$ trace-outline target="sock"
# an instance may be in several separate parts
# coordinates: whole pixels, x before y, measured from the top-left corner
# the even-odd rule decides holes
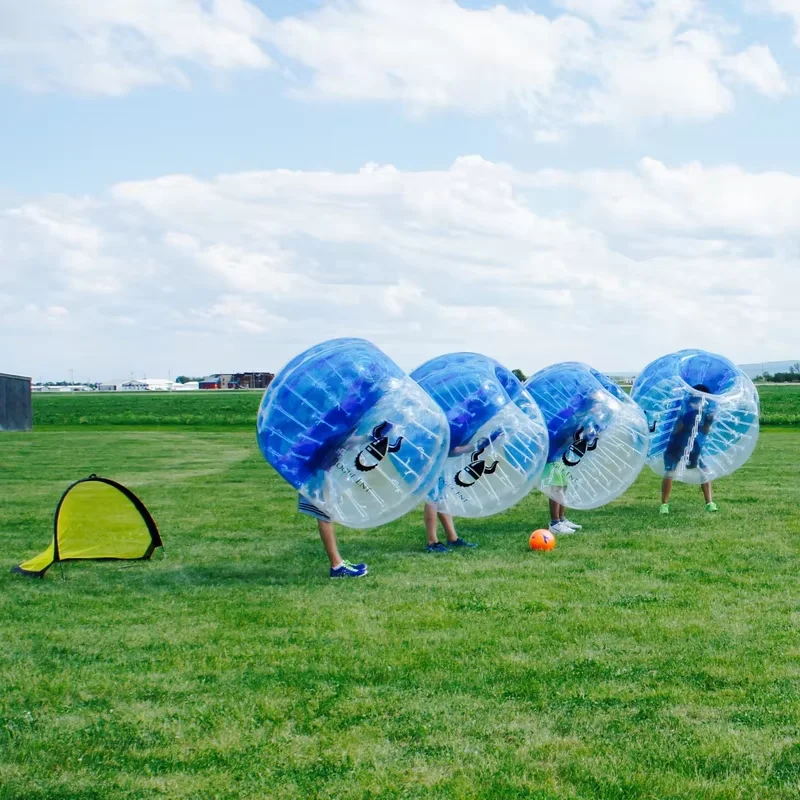
[[[551,518],[551,526],[558,524],[559,520],[552,520]]]
[[[341,561],[335,566],[332,566],[332,569],[337,570],[343,566],[345,562]]]

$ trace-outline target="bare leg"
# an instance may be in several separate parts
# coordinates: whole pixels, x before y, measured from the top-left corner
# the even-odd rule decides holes
[[[562,510],[562,506],[556,500],[550,499],[549,501],[551,520],[559,520]]]
[[[662,504],[667,504],[670,498],[673,484],[673,479],[665,476],[662,481],[661,498]]]
[[[428,545],[435,545],[438,541],[437,526],[438,522],[436,506],[432,503],[425,503],[424,510],[424,518],[427,536],[427,541]]]
[[[343,562],[338,550],[333,523],[318,520],[318,524],[319,534],[329,559],[332,568],[338,568]]]
[[[706,504],[711,503],[712,501],[712,487],[711,482],[706,482],[700,485],[703,493]]]
[[[438,518],[441,522],[446,533],[448,542],[454,542],[459,538],[455,528],[452,516],[444,513],[439,513]]]

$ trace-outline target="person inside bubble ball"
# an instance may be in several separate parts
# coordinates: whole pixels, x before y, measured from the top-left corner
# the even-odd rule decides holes
[[[547,463],[544,470],[540,486],[548,490],[549,498],[550,521],[549,528],[550,532],[560,534],[570,534],[582,529],[582,525],[573,522],[566,518],[566,495],[570,479],[569,469],[566,463],[567,455],[567,450],[555,460]],[[590,416],[582,427],[581,432],[585,441],[589,442],[596,441],[600,431],[594,420]]]
[[[427,536],[426,551],[434,553],[449,553],[451,549],[466,548],[475,548],[478,544],[465,541],[458,534],[455,528],[452,516],[438,511],[435,502],[430,501],[425,503],[424,510],[424,519]],[[491,432],[490,437],[481,439],[477,444],[477,448],[486,448],[504,432],[501,428]],[[450,452],[450,457],[472,452],[476,446],[468,443],[463,445],[452,448]],[[446,544],[441,543],[438,538],[438,525],[440,521],[446,535]]]
[[[339,552],[333,520],[324,511],[313,504],[306,496],[298,494],[298,511],[317,520],[319,535],[330,562],[330,578],[365,577],[368,573],[368,565],[364,563],[355,564],[342,558]],[[463,540],[456,531],[452,516],[444,513],[439,513],[434,502],[425,502],[424,517],[427,536],[426,552],[447,553],[456,548],[474,548],[478,545]],[[472,451],[472,446],[468,444],[451,450],[451,455],[459,455]],[[438,525],[440,521],[446,533],[446,545],[438,541]],[[486,446],[496,439],[502,431],[498,431],[492,433],[486,442]],[[364,442],[368,442],[368,437],[363,437]]]
[[[569,476],[568,469],[560,459],[546,464],[542,479],[541,486],[549,490],[549,498],[550,520],[549,528],[550,532],[560,534],[570,534],[582,529],[581,525],[569,521],[566,517],[566,494],[569,482]]]
[[[368,572],[367,563],[354,564],[341,558],[338,548],[333,521],[326,513],[311,503],[307,498],[300,494],[298,498],[298,512],[313,517],[317,520],[319,535],[330,562],[330,578],[354,578],[366,576]]]
[[[683,458],[693,433],[697,431],[686,463],[686,469],[700,469],[702,475],[702,468],[700,456],[703,444],[713,422],[714,416],[712,411],[702,411],[703,398],[693,396],[689,401],[686,409],[677,422],[666,448],[664,455],[665,474],[662,481],[660,514],[664,515],[669,514],[669,502],[672,490],[675,471]],[[713,501],[711,481],[704,481],[701,486],[707,512],[718,512],[718,507]],[[710,389],[704,384],[697,384],[692,387],[699,392],[710,393]]]
[[[468,542],[462,539],[456,531],[452,515],[439,512],[434,502],[426,502],[424,508],[424,519],[427,536],[426,551],[436,553],[449,553],[452,549],[465,548],[475,548],[478,544]],[[446,534],[446,544],[441,543],[438,538],[438,525],[440,521]]]
[[[334,525],[330,517],[300,494],[297,499],[299,512],[317,519],[319,535],[330,561],[330,578],[365,577],[368,573],[368,566],[364,563],[354,564],[341,558],[338,549]],[[424,518],[427,535],[427,552],[448,553],[457,548],[476,548],[477,544],[465,541],[457,534],[451,514],[438,513],[435,503],[426,502],[424,508]],[[446,544],[441,543],[438,538],[438,525],[440,521],[446,534]]]

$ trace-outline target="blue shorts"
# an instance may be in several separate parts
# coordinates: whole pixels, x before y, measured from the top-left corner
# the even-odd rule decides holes
[[[669,442],[664,454],[664,466],[667,473],[673,472],[677,469],[678,465],[684,456],[689,442],[689,435],[675,437]],[[704,437],[697,436],[692,445],[685,467],[689,469],[697,469],[699,461]]]
[[[298,510],[299,512],[315,518],[324,522],[332,522],[331,518],[323,511],[314,505],[305,497],[299,494],[298,497]]]

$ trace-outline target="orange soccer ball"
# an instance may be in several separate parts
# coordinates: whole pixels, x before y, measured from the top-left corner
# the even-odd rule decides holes
[[[543,529],[537,529],[530,535],[529,544],[532,550],[548,551],[553,550],[556,545],[556,538],[549,530]]]

